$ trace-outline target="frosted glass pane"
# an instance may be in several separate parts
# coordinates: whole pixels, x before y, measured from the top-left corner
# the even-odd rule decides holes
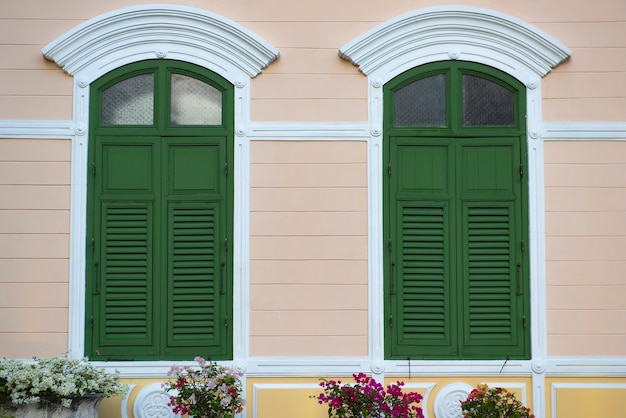
[[[154,115],[154,74],[143,74],[122,81],[108,88],[102,92],[102,125],[153,125]]]
[[[511,126],[515,124],[515,112],[514,93],[503,87],[489,80],[474,76],[468,75],[463,75],[463,122],[464,126]]]
[[[394,126],[402,126],[441,127],[446,126],[445,77],[443,74],[439,74],[417,80],[401,88],[395,93],[394,100]]]
[[[208,84],[194,78],[178,74],[172,74],[171,81],[171,102],[170,123],[173,125],[221,125],[222,121],[222,95],[220,91],[214,87]]]

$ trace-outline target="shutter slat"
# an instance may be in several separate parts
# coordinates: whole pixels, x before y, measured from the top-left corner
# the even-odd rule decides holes
[[[401,283],[401,292],[399,312],[401,316],[399,326],[401,343],[413,346],[412,352],[419,353],[421,345],[449,345],[449,325],[447,308],[446,265],[447,250],[446,235],[446,209],[442,206],[435,206],[412,205],[405,202],[400,208],[401,230],[399,257],[399,283]]]
[[[514,317],[515,305],[513,285],[514,275],[513,261],[514,255],[514,230],[511,205],[504,203],[489,203],[484,202],[479,205],[475,203],[466,206],[465,211],[466,260],[468,274],[466,302],[466,344],[470,346],[475,345],[510,345],[515,342]]]
[[[172,250],[170,273],[170,283],[169,346],[188,346],[213,345],[217,344],[216,323],[218,316],[218,289],[220,277],[216,230],[216,208],[210,205],[188,204],[178,204],[170,209],[170,231]]]
[[[124,345],[128,346],[148,344],[150,340],[149,321],[150,323],[149,279],[151,260],[149,254],[150,239],[149,228],[149,206],[133,204],[131,208],[119,204],[104,204],[104,219],[103,234],[105,244],[102,271],[102,285],[104,296],[102,311],[104,320],[101,343],[101,347]]]

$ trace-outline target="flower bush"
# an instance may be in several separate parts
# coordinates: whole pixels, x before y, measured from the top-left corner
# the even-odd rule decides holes
[[[531,412],[530,408],[525,407],[515,396],[512,392],[508,391],[504,388],[496,387],[490,387],[485,384],[478,384],[470,393],[465,401],[461,401],[461,407],[464,418],[476,417],[485,418],[535,418]]]
[[[85,359],[70,359],[65,356],[44,359],[34,358],[34,362],[27,362],[19,360],[5,359],[0,360],[0,406],[13,406],[37,403],[60,404],[66,407],[70,406],[73,399],[92,394],[102,394],[103,396],[120,395],[124,394],[128,389],[127,385],[121,383],[118,372],[110,374],[103,369],[95,367]]]
[[[243,375],[230,368],[218,365],[214,362],[208,362],[200,356],[194,359],[200,366],[193,368],[189,366],[180,367],[173,365],[167,375],[175,378],[163,384],[164,390],[170,394],[170,400],[169,405],[175,414],[188,414],[197,418],[233,418],[236,413],[242,412],[246,401],[241,397],[242,389],[240,378]]]
[[[320,385],[324,390],[316,397],[320,404],[328,403],[328,417],[358,418],[363,417],[367,418],[372,417],[377,418],[382,417],[423,418],[422,410],[417,404],[422,400],[422,396],[415,392],[402,392],[403,381],[388,385],[386,389],[373,378],[361,373],[353,374],[354,384],[344,384],[340,381],[322,379]]]

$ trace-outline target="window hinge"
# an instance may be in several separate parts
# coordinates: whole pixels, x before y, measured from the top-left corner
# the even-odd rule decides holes
[[[523,239],[520,244],[520,248],[522,253],[525,251],[525,243]]]
[[[92,315],[91,314],[89,322],[89,326],[93,329],[94,325],[94,316]]]
[[[226,314],[224,317],[224,327],[226,327],[227,329],[228,325],[228,317]]]
[[[522,325],[524,329],[526,326],[526,317],[524,314],[522,317]]]
[[[388,241],[388,250],[391,251],[392,251],[392,241],[390,238]]]
[[[392,168],[391,167],[391,162],[389,162],[388,165],[387,169],[388,175],[391,175]]]
[[[389,327],[392,328],[393,326],[393,317],[391,314],[389,317]]]
[[[229,168],[228,167],[228,163],[225,163],[224,166],[224,174],[227,175],[228,175]]]
[[[519,170],[520,179],[523,178],[524,172],[524,166],[525,165],[521,164],[520,163]]]
[[[95,250],[95,240],[96,239],[92,238],[91,243],[91,249],[92,251]]]
[[[95,175],[96,173],[96,165],[94,162],[92,165],[92,174]]]
[[[224,238],[224,250],[227,251],[228,251],[228,238]]]

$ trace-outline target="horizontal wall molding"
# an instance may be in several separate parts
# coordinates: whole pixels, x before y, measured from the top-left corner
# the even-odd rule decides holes
[[[251,140],[361,140],[359,141],[367,140],[371,135],[369,123],[365,122],[352,122],[321,123],[311,122],[306,123],[290,122],[259,122],[252,123],[248,129],[243,128],[237,131],[239,135],[244,135]]]
[[[484,360],[468,361],[419,360],[411,361],[410,367],[408,361],[384,361],[382,367],[384,376],[445,377],[464,376],[497,376],[508,377],[531,376],[538,366],[542,366],[546,377],[626,377],[626,357],[549,357],[542,362],[531,360],[501,361]],[[246,360],[240,359],[233,362],[219,362],[244,372],[247,377],[302,377],[347,376],[360,372],[373,374],[371,360],[367,357],[251,357]],[[94,362],[95,366],[103,367],[111,372],[118,370],[124,378],[155,378],[165,376],[173,363],[179,366],[196,365],[193,361],[185,362],[150,361],[142,362],[112,362]]]
[[[543,132],[542,136],[544,140],[626,140],[626,122],[552,122],[543,124]]]
[[[369,122],[346,122],[326,123],[308,122],[304,123],[294,122],[256,122],[247,127],[240,127],[237,132],[238,136],[244,136],[251,140],[367,140],[371,135]],[[541,137],[545,140],[611,140],[626,141],[626,122],[548,122],[543,124]],[[68,139],[78,135],[85,135],[82,131],[76,133],[73,121],[31,120],[0,120],[0,138]]]
[[[60,121],[14,120],[0,120],[0,138],[17,138],[40,139],[50,138],[51,139],[67,139],[71,138],[75,135],[73,122],[69,121]]]
[[[626,377],[626,357],[548,357],[546,360],[546,374],[550,376],[559,377],[583,377],[587,376],[618,377]]]

